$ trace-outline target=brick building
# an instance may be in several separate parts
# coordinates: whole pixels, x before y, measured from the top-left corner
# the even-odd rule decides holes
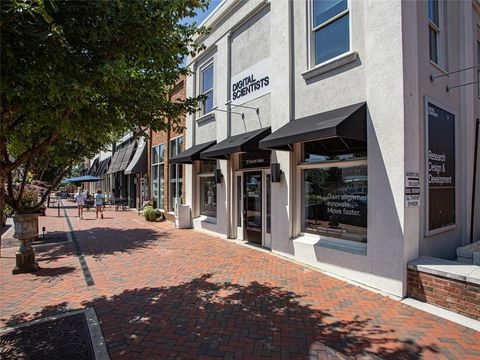
[[[152,202],[154,207],[162,211],[166,219],[170,220],[174,220],[175,199],[181,199],[182,204],[184,202],[185,186],[183,179],[184,169],[184,165],[178,164],[170,164],[169,159],[184,149],[185,135],[184,131],[179,132],[172,128],[170,131],[166,131],[156,132],[150,131],[148,145],[148,180],[149,184],[148,189],[149,198]],[[185,77],[181,77],[171,92],[171,97],[172,101],[185,99],[186,95],[185,81]],[[179,122],[182,126],[186,123],[183,117]]]

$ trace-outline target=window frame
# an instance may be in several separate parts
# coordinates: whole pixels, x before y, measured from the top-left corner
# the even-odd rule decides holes
[[[165,142],[151,147],[152,154],[151,155],[152,162],[151,163],[151,170],[152,176],[151,185],[152,203],[154,199],[154,189],[153,191],[154,181],[153,170],[155,166],[158,166],[157,176],[158,186],[157,205],[157,209],[164,210],[165,196],[165,192],[163,192],[163,198],[162,200],[161,191],[160,171],[160,167],[164,168],[165,164]],[[158,154],[159,154],[158,162],[153,163],[153,151],[156,151],[157,148],[159,150]],[[163,145],[163,161],[160,161],[161,158],[160,153],[160,149]],[[163,173],[164,187],[165,185],[165,169],[163,169]]]
[[[179,163],[171,164],[169,162],[168,191],[169,200],[168,209],[169,212],[174,212],[175,210],[174,203],[173,199],[178,197],[179,184],[181,189],[183,186],[183,181],[184,175],[183,168],[183,164],[177,164]],[[174,156],[178,154],[182,151],[184,140],[183,135],[179,135],[170,139],[169,142],[168,154],[169,160]],[[176,176],[173,182],[171,168],[173,166],[176,168],[175,171]],[[174,181],[175,183],[176,192],[172,198],[172,187],[171,185]],[[175,141],[177,152],[176,154],[172,154],[172,145]],[[181,176],[182,181],[179,182],[178,172],[179,174],[179,167],[182,167],[182,178]],[[181,145],[179,148],[178,140],[182,139]]]
[[[435,24],[433,20],[429,16],[429,3],[436,0],[428,0],[426,3],[427,5],[427,20],[428,26],[429,58],[430,63],[446,73],[447,70],[445,44],[445,34],[444,9],[445,4],[443,0],[437,0],[438,6],[438,24]],[[430,52],[430,30],[434,31],[436,35],[436,52],[437,61],[432,60]]]
[[[343,57],[352,52],[352,27],[351,4],[351,0],[347,0],[347,9],[346,9],[318,25],[314,27],[314,7],[313,0],[309,0],[307,3],[307,24],[308,22],[307,31],[307,68],[312,69],[333,62],[338,59]],[[349,16],[348,26],[349,40],[349,47],[347,51],[334,57],[317,64],[315,57],[316,53],[315,36],[316,32],[346,15]]]
[[[207,60],[199,69],[199,92],[202,96],[210,92],[212,93],[212,110],[205,112],[205,103],[202,102],[200,110],[200,116],[203,116],[213,112],[213,108],[215,107],[215,101],[214,97],[215,93],[215,69],[213,57]],[[212,67],[212,87],[205,91],[204,91],[203,87],[204,81],[204,72],[210,67]]]
[[[310,169],[322,169],[334,167],[341,168],[360,166],[366,166],[367,170],[367,189],[368,187],[368,157],[355,159],[330,161],[309,163],[302,162],[304,148],[303,143],[295,147],[295,157],[297,161],[296,180],[298,185],[296,194],[298,199],[297,198],[296,208],[300,210],[295,220],[296,233],[300,235],[300,236],[313,237],[334,243],[338,243],[341,248],[341,244],[350,244],[355,247],[364,248],[368,245],[368,204],[367,207],[367,241],[364,243],[352,240],[336,238],[325,234],[306,231],[304,226],[305,220],[304,191],[305,191],[303,177],[303,171]]]
[[[199,216],[204,216],[210,219],[217,219],[218,213],[217,203],[218,195],[217,190],[215,193],[216,197],[215,216],[205,215],[207,214],[202,214],[201,191],[202,193],[201,183],[200,179],[203,178],[211,177],[215,178],[215,171],[211,172],[201,172],[201,165],[199,161],[197,174],[198,192],[198,212]],[[217,170],[218,166],[218,162],[216,160],[212,160],[215,161],[215,167]],[[217,184],[215,184],[215,187],[217,187]],[[200,160],[203,161],[205,160]]]

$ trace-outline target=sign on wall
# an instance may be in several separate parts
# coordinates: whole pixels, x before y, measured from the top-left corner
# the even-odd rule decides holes
[[[428,174],[427,187],[427,234],[435,233],[440,231],[449,229],[455,226],[456,217],[455,210],[455,115],[427,101],[427,157],[427,170]]]
[[[420,175],[418,171],[405,171],[405,207],[420,207]]]
[[[232,104],[237,104],[239,105],[250,101],[266,94],[270,93],[270,58],[268,57],[245,70],[237,74],[231,78],[231,94]]]

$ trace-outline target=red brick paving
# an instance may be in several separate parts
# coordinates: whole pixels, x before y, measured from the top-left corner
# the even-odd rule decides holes
[[[134,212],[106,212],[104,220],[95,220],[93,212],[86,213],[86,220],[77,221],[74,209],[69,209],[70,218],[95,284],[87,287],[73,243],[43,245],[37,248],[37,254],[42,270],[36,274],[11,275],[14,259],[15,248],[3,249],[0,265],[1,284],[0,295],[0,327],[43,317],[57,312],[93,306],[97,312],[110,355],[114,359],[261,359],[265,358],[306,359],[352,358],[433,359],[480,359],[480,333],[415,309],[388,298],[330,277],[280,258],[191,230],[176,230],[171,223],[147,223]],[[40,226],[46,226],[48,231],[67,231],[66,218],[56,218],[56,212],[49,210],[47,217],[40,218]]]

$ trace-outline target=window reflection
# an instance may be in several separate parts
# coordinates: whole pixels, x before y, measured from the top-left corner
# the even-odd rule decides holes
[[[353,166],[344,168],[334,167],[303,170],[303,223],[304,231],[321,234],[337,238],[362,242],[367,242],[367,166]]]

